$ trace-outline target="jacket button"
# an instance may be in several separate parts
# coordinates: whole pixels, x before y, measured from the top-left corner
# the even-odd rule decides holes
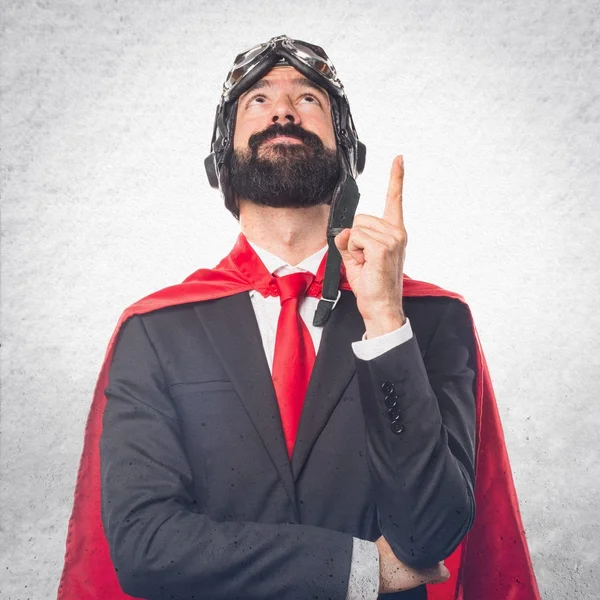
[[[381,385],[381,390],[387,395],[392,394],[395,390],[394,386],[391,382],[387,381]]]
[[[400,412],[397,408],[393,407],[388,410],[388,415],[390,420],[392,421],[396,421],[398,420],[400,416]]]
[[[398,398],[395,394],[390,394],[385,397],[384,401],[385,405],[388,409],[397,406],[397,402]]]
[[[398,434],[402,432],[404,428],[404,426],[402,422],[398,421],[394,421],[391,425],[391,428],[394,433]]]

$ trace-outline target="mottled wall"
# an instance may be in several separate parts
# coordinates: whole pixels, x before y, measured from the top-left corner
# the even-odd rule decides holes
[[[1,545],[0,597],[13,600],[53,598],[60,571],[85,418],[106,344],[122,308],[151,291],[180,280],[198,267],[214,265],[234,241],[238,227],[205,179],[202,162],[208,151],[214,110],[223,77],[236,53],[281,32],[325,46],[346,84],[360,136],[368,146],[367,170],[360,180],[362,212],[381,213],[392,155],[403,152],[406,163],[405,215],[409,234],[406,269],[410,275],[462,292],[471,304],[493,377],[534,563],[545,599],[595,599],[598,590],[600,461],[597,392],[600,382],[598,239],[599,145],[599,5],[596,0],[538,1],[353,2],[344,0],[288,2],[196,1],[2,0],[2,279]]]

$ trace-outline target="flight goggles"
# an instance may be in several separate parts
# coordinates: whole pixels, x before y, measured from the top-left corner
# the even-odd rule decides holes
[[[340,96],[344,96],[343,86],[337,75],[335,68],[322,48],[304,41],[292,39],[285,35],[272,38],[267,42],[258,45],[238,55],[223,85],[222,100],[227,102],[238,97],[248,89],[277,64],[293,66],[312,80],[317,79],[328,91]]]

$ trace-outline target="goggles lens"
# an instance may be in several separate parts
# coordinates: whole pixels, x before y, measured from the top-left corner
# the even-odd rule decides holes
[[[223,88],[224,94],[232,90],[240,80],[266,56],[269,54],[269,43],[258,45],[237,56],[232,67],[227,76]]]
[[[237,56],[231,69],[227,76],[223,86],[223,96],[229,96],[234,89],[249,73],[269,55],[277,52],[278,48],[282,48],[295,58],[329,81],[334,87],[341,90],[343,87],[337,76],[335,68],[322,48],[299,40],[294,40],[285,36],[279,36],[256,46],[242,53]]]
[[[283,44],[292,54],[326,78],[333,82],[338,82],[336,70],[331,62],[322,48],[297,40],[284,40]]]

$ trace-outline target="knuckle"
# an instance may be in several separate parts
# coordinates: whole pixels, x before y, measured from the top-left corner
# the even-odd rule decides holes
[[[397,254],[402,248],[403,244],[401,239],[394,235],[390,235],[386,242],[386,245],[390,253]]]
[[[376,246],[375,247],[375,251],[378,257],[383,258],[389,253],[389,249],[388,248],[384,243],[378,242]]]
[[[408,236],[407,232],[405,228],[401,228],[397,238],[399,245],[404,246],[406,246],[408,241]]]

